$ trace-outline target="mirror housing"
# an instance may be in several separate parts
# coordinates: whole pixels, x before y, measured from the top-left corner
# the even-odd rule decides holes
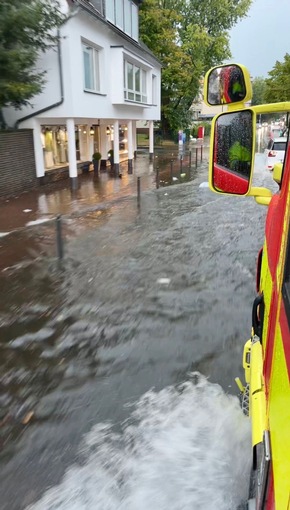
[[[210,187],[214,192],[238,195],[247,195],[250,189],[254,164],[255,134],[256,117],[252,109],[246,109],[233,112],[226,112],[219,115],[214,119],[213,124],[211,144],[212,149],[210,158],[209,179]]]
[[[236,64],[225,64],[227,65],[218,66],[211,69],[206,73],[204,84],[204,100],[208,106],[215,106],[228,105],[240,103],[243,105],[252,98],[252,89],[249,72],[244,66]]]
[[[274,165],[273,174],[273,179],[276,183],[280,185],[282,179],[283,165],[282,163],[277,163]]]

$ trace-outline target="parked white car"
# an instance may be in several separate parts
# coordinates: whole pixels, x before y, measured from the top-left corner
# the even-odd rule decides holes
[[[265,149],[266,161],[266,167],[269,171],[273,171],[273,168],[276,162],[277,163],[282,162],[283,164],[285,154],[287,139],[286,137],[277,137],[279,138],[274,138],[269,141],[268,144],[267,149]]]

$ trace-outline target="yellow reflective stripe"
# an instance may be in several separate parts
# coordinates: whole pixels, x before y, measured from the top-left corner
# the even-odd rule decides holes
[[[284,218],[283,222],[283,226],[281,242],[281,246],[278,263],[276,273],[276,282],[277,290],[280,294],[282,287],[284,272],[285,260],[287,243],[289,223],[290,195],[290,182],[289,180],[288,195],[286,205]]]
[[[290,391],[287,366],[285,358],[281,331],[278,323],[276,330],[272,369],[268,413],[271,447],[273,463],[275,502],[276,509],[287,509],[290,484],[290,436],[289,432],[290,414]]]
[[[262,264],[261,271],[261,279],[260,288],[261,292],[263,292],[265,308],[263,328],[263,350],[265,354],[267,346],[267,337],[269,321],[270,308],[273,288],[273,284],[268,262],[267,244],[265,240],[263,248]]]

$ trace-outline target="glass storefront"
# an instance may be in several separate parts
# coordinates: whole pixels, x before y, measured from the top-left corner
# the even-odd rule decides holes
[[[123,160],[128,154],[128,146],[127,129],[128,131],[127,125],[123,124],[119,126],[119,143],[120,159]]]
[[[41,126],[41,138],[43,150],[44,164],[47,170],[68,165],[68,139],[66,127],[60,125],[56,126],[50,125]],[[95,125],[90,126],[82,125],[75,125],[76,156],[77,162],[86,161],[91,161],[93,153],[100,150],[99,137],[99,127]]]

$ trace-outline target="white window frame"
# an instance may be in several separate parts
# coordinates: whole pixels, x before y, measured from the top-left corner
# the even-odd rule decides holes
[[[83,83],[84,91],[98,93],[102,92],[101,91],[100,68],[100,48],[91,43],[86,41],[87,40],[81,39],[82,48],[83,70]],[[91,74],[92,83],[92,87],[86,87],[86,78],[85,61],[84,57],[85,53],[90,54],[90,65],[92,65]]]
[[[137,41],[139,40],[139,10],[137,5],[131,0],[106,0],[106,19],[132,38]],[[117,21],[117,9],[120,9],[121,5],[122,14]]]
[[[157,76],[154,74],[152,74],[152,103],[153,105],[157,105]]]
[[[125,25],[124,16],[124,0],[117,0],[119,1],[115,2],[115,23],[117,27],[123,31],[124,31],[124,23]]]
[[[139,39],[139,13],[137,5],[132,2],[131,3],[131,37],[136,40],[138,41]]]
[[[132,7],[130,2],[125,2],[124,9],[124,31],[127,35],[131,36],[132,32]]]
[[[124,59],[124,97],[125,101],[133,102],[138,103],[144,104],[148,104],[148,94],[147,90],[148,84],[147,85],[148,77],[148,71],[141,65],[135,63],[129,60]],[[133,87],[129,89],[128,82],[128,72],[129,66],[132,66],[133,74]],[[139,78],[139,91],[136,87],[136,77],[138,70],[140,71]]]
[[[106,19],[112,23],[115,23],[115,0],[106,0],[106,6],[105,10],[106,14]]]

